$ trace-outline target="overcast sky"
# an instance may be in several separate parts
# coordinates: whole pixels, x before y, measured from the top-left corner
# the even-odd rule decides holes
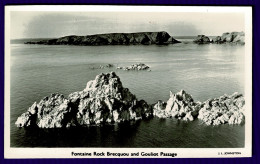
[[[225,32],[238,31],[244,31],[245,26],[244,19],[244,15],[239,13],[144,13],[110,12],[60,12],[26,11],[12,11],[10,16],[11,16],[11,39],[20,38],[48,38],[59,37],[69,35],[85,35],[105,33],[130,32],[161,31],[166,31],[173,36],[192,36],[202,34],[213,36],[220,35]]]

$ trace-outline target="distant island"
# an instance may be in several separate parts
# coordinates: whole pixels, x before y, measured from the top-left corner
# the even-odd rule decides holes
[[[74,35],[62,37],[57,39],[50,39],[38,41],[33,41],[25,42],[25,44],[33,44],[54,45],[80,45],[84,46],[93,45],[142,45],[152,45],[150,44],[165,45],[170,44],[181,43],[181,42],[175,39],[166,32],[164,31],[160,31],[162,32],[149,32],[127,33],[116,33],[98,34],[94,35],[78,36]]]
[[[214,43],[219,44],[232,43],[244,45],[245,43],[245,33],[243,32],[225,32],[227,33],[223,33],[222,36],[218,36],[213,38],[214,39],[211,39],[207,36],[203,35],[199,35],[192,41],[195,43],[201,44]]]

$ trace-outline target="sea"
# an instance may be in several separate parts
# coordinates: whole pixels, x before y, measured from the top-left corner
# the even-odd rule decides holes
[[[129,45],[95,46],[48,45],[31,45],[22,43],[33,39],[11,40],[10,97],[10,138],[10,147],[102,147],[167,148],[240,148],[245,146],[245,125],[230,125],[208,126],[199,120],[187,122],[170,118],[166,119],[153,118],[151,119],[112,125],[101,125],[85,127],[74,127],[66,129],[58,129],[16,128],[15,123],[16,119],[30,107],[35,102],[39,102],[44,96],[49,96],[53,93],[60,93],[66,96],[73,92],[84,90],[87,82],[94,79],[96,75],[114,71],[120,78],[124,87],[129,89],[139,100],[143,99],[151,104],[155,103],[159,100],[167,101],[171,90],[174,94],[182,89],[193,96],[194,100],[202,102],[210,98],[215,98],[225,94],[230,94],[237,92],[244,94],[245,84],[244,59],[246,54],[244,45],[224,44],[206,44],[200,45],[192,43],[193,36],[188,37],[174,37],[183,43],[168,45]],[[144,63],[148,65],[151,71],[126,71],[115,68],[119,66],[128,66],[136,63]],[[114,64],[113,68],[94,69],[108,64]]]

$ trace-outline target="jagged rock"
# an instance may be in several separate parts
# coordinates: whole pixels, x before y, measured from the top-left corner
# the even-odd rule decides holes
[[[60,94],[54,94],[41,100],[38,104],[34,103],[28,110],[18,118],[15,124],[19,127],[37,126],[40,128],[57,128],[75,126],[81,126],[93,124],[119,122],[142,119],[150,117],[152,114],[152,108],[143,100],[138,101],[136,97],[128,89],[123,87],[119,77],[113,72],[110,73],[97,75],[94,80],[88,82],[86,88],[82,91],[72,93],[66,98]]]
[[[150,67],[145,64],[141,63],[137,63],[139,64],[132,64],[131,66],[123,67],[117,67],[117,69],[121,69],[129,71],[127,70],[146,70],[150,68]]]
[[[205,122],[208,125],[216,125],[228,123],[229,124],[240,124],[244,122],[244,116],[243,111],[244,113],[244,108],[243,108],[245,103],[244,96],[243,98],[242,94],[234,93],[233,95],[229,96],[225,95],[218,98],[212,99],[210,99],[203,103],[201,110],[200,109],[198,118]]]
[[[24,113],[19,117],[18,118],[16,122],[15,123],[17,126],[18,127],[30,126],[35,123],[37,115],[38,107],[37,108],[37,104],[36,102],[30,107],[29,107],[28,111]]]
[[[243,95],[238,93],[228,96],[229,95],[224,95],[218,98],[208,100],[202,103],[200,102],[194,102],[192,96],[183,90],[175,94],[170,91],[170,97],[167,103],[160,100],[152,107],[143,100],[137,100],[136,96],[131,93],[128,89],[123,87],[119,77],[113,72],[110,73],[97,75],[94,80],[89,81],[84,90],[72,93],[66,99],[62,94],[56,93],[44,98],[37,104],[36,102],[24,113],[19,117],[15,123],[17,127],[28,127],[51,128],[58,128],[74,126],[82,126],[94,124],[121,122],[147,118],[154,116],[161,118],[175,118],[187,121],[192,121],[197,118],[201,120],[208,125],[231,124],[240,124],[244,122],[244,107],[245,101]]]
[[[209,38],[210,37],[208,37],[204,35],[199,35],[192,41],[195,43],[202,44],[206,44],[211,42]]]
[[[67,99],[61,94],[57,94],[59,93],[55,94],[51,94],[51,96],[49,97],[47,97],[41,100],[37,106],[38,106],[38,111],[37,115],[38,120],[37,123],[38,127],[43,128],[57,128],[66,127],[67,123],[70,122],[71,118],[72,109],[70,103],[71,102]]]
[[[56,45],[130,45],[141,44],[145,45],[156,44],[162,45],[163,44],[168,44],[181,43],[172,37],[166,32],[164,31],[160,31],[162,32],[150,32],[128,33],[115,33],[101,34],[82,36],[74,36],[76,35],[62,37],[57,39],[45,40],[33,42],[33,41],[26,42],[25,44],[35,44]]]
[[[225,123],[232,124],[240,124],[244,122],[244,107],[245,101],[243,95],[235,92],[232,96],[224,95],[218,98],[208,100],[202,103],[198,102],[195,103],[191,95],[187,94],[184,90],[182,90],[176,94],[170,93],[170,97],[166,104],[164,101],[158,101],[153,107],[153,115],[160,118],[174,118],[181,119],[187,121],[192,121],[197,118],[201,120],[207,125],[214,125],[227,124]]]
[[[86,87],[83,91],[74,93],[69,95],[69,99],[78,95],[79,97],[79,106],[77,116],[78,123],[82,125],[104,122],[110,122],[112,121],[117,122],[133,120],[148,116],[146,114],[148,110],[151,114],[148,104],[144,101],[138,101],[134,95],[126,88],[123,88],[122,84],[118,76],[114,72],[109,74],[103,74],[96,76],[95,80],[88,82]]]
[[[230,32],[232,33],[226,32],[228,33],[223,33],[222,36],[218,36],[212,40],[214,44],[215,43],[230,43],[245,44],[245,36],[244,32]]]
[[[32,115],[28,112],[23,113],[20,117],[19,116],[16,122],[15,123],[17,127],[22,127],[31,126],[31,117]]]
[[[153,114],[158,117],[161,118],[167,118],[171,117],[186,120],[190,120],[191,122],[195,118],[197,117],[199,109],[199,103],[194,103],[192,96],[188,94],[183,90],[182,90],[176,94],[172,94],[174,93],[170,92],[170,97],[167,103],[160,101],[159,101],[155,104],[153,108],[154,110]]]

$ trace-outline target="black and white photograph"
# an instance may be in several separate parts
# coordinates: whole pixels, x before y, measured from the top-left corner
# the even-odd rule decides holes
[[[5,6],[5,17],[5,143],[5,158],[167,158],[206,157],[251,157],[252,142],[252,7],[172,6],[64,6],[39,6]]]

